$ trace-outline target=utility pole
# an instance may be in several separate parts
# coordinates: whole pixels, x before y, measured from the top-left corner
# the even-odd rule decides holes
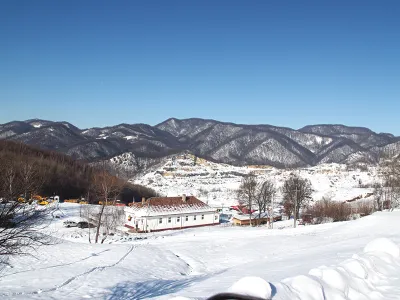
[[[252,200],[250,196],[249,198],[249,222],[251,228],[252,225]]]
[[[295,191],[294,209],[294,228],[296,228],[297,224],[297,211],[298,193],[299,191],[297,185],[294,191]]]
[[[271,221],[271,216],[272,214],[271,229],[273,229],[274,219],[274,199],[275,195],[273,193],[272,197],[271,206],[271,211],[270,219]]]

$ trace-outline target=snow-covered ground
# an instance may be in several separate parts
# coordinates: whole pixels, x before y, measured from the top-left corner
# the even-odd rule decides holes
[[[63,228],[61,223],[69,218],[79,218],[79,204],[60,204],[62,218],[56,219],[49,231],[60,239],[58,244],[41,247],[35,256],[14,257],[9,260],[9,265],[0,271],[0,299],[168,299],[179,296],[198,299],[204,299],[216,293],[232,290],[232,284],[244,277],[257,276],[268,282],[262,287],[263,281],[252,279],[254,287],[244,292],[259,292],[267,287],[272,288],[272,299],[400,299],[400,259],[396,253],[400,244],[400,211],[377,213],[359,220],[294,228],[287,228],[289,222],[275,223],[275,230],[264,227],[245,228],[226,226],[218,226],[125,237],[113,236],[101,245],[87,244],[87,229]],[[365,249],[366,245],[378,238],[389,238],[396,246],[385,240],[379,240]],[[238,283],[233,290],[240,290],[249,284]],[[145,239],[134,239],[140,236]]]
[[[374,182],[378,180],[375,167],[370,167],[366,170],[349,170],[346,165],[332,164],[324,164],[313,167],[295,170],[284,170],[263,166],[250,166],[240,167],[210,162],[188,154],[175,157],[170,157],[165,163],[158,166],[139,178],[135,182],[152,188],[163,195],[172,196],[184,194],[193,195],[213,206],[225,206],[236,205],[238,201],[237,190],[243,175],[253,171],[258,175],[258,180],[268,179],[274,182],[278,189],[292,172],[310,180],[314,189],[313,200],[319,200],[324,197],[339,201],[347,201],[359,196],[364,196],[373,191],[371,187]],[[281,200],[281,196],[278,192],[277,201]]]

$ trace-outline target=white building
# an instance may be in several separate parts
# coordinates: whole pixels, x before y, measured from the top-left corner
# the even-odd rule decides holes
[[[214,225],[219,224],[219,215],[216,210],[193,196],[188,196],[183,195],[182,197],[158,197],[150,198],[146,200],[143,197],[142,202],[133,203],[129,207],[125,208],[125,226],[137,232],[151,232],[164,230],[177,229]]]

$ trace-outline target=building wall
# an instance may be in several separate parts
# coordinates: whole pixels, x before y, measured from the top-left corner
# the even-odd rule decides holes
[[[234,225],[238,225],[243,226],[250,225],[250,220],[248,219],[244,220],[240,220],[235,218],[233,218],[232,222]],[[252,219],[252,225],[268,224],[267,223],[269,222],[269,218],[262,218],[260,219]]]
[[[129,227],[137,229],[137,231],[143,232],[183,228],[201,226],[208,225],[219,224],[219,214],[215,212],[202,212],[200,211],[195,213],[181,214],[153,216],[149,217],[141,217],[135,218],[133,214],[126,212],[126,221],[125,225]],[[131,221],[127,220],[129,215],[132,217]]]
[[[238,219],[234,218],[232,220],[233,225],[242,225],[242,221]]]

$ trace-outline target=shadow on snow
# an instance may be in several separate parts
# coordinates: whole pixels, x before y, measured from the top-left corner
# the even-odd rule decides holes
[[[203,281],[217,274],[225,273],[225,270],[216,273],[205,275],[191,276],[180,279],[174,280],[169,280],[157,279],[140,282],[135,282],[125,281],[118,284],[111,289],[111,293],[104,298],[107,300],[135,299],[136,300],[145,299],[171,294],[177,292],[190,285],[196,283]]]

